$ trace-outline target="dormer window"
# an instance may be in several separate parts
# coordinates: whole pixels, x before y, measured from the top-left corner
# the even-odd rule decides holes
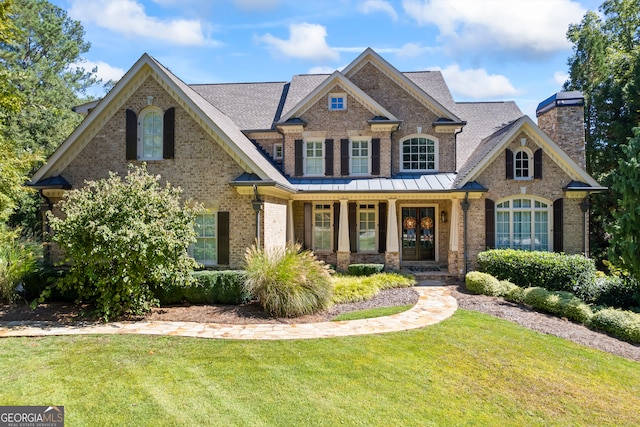
[[[328,107],[329,111],[342,111],[347,109],[347,102],[345,93],[330,93],[328,100]]]

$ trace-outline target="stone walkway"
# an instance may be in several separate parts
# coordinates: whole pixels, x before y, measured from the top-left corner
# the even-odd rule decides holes
[[[0,322],[0,337],[75,335],[114,334],[131,334],[164,335],[218,339],[263,340],[304,339],[339,337],[382,333],[415,329],[437,323],[453,315],[457,308],[457,301],[451,295],[447,288],[434,281],[424,281],[414,288],[419,294],[419,300],[413,308],[404,312],[384,317],[347,321],[294,324],[253,324],[239,325],[187,322],[170,322],[162,321],[98,323],[81,323],[69,325],[63,325],[50,322]]]

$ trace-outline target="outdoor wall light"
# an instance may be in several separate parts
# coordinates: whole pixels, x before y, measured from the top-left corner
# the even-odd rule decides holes
[[[443,223],[447,223],[447,212],[445,211],[441,211],[440,216],[441,222]]]

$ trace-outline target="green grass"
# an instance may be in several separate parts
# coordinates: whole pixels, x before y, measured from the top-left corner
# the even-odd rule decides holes
[[[436,325],[414,331],[344,338],[289,341],[231,341],[173,337],[129,336],[80,336],[0,339],[0,401],[4,405],[65,405],[66,426],[134,426],[143,425],[166,426],[334,426],[338,425],[359,426],[440,426],[444,425],[547,426],[640,425],[640,364],[554,337],[534,332],[503,320],[475,312],[459,310],[452,317]]]
[[[413,307],[413,305],[401,305],[403,306],[382,307],[370,309],[354,311],[341,314],[330,320],[337,321],[354,320],[372,318],[392,315],[395,314],[406,311]]]

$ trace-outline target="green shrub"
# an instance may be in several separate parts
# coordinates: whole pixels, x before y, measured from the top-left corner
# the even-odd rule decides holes
[[[414,276],[408,276],[396,273],[378,273],[370,276],[354,276],[342,275],[334,276],[333,281],[333,292],[332,301],[334,304],[355,302],[367,300],[375,296],[380,290],[394,288],[412,287],[416,284]]]
[[[597,305],[625,309],[636,307],[640,307],[640,283],[630,276],[614,275],[607,275],[609,276],[597,277],[595,283],[596,290],[593,302]]]
[[[500,295],[501,288],[499,280],[489,274],[476,271],[468,272],[465,278],[466,289],[475,294],[479,294],[492,296],[496,296]]]
[[[596,270],[594,261],[581,255],[568,255],[548,252],[525,251],[509,249],[482,251],[478,256],[479,270],[492,275],[501,280],[508,280],[520,287],[525,288],[532,286],[540,286],[550,290],[571,292],[585,301],[589,301],[593,298]]]
[[[155,296],[159,299],[161,305],[171,305],[186,301],[193,304],[223,304],[238,305],[246,302],[250,300],[250,296],[244,289],[244,272],[235,270],[209,271],[196,271],[192,275],[195,280],[193,284],[187,287],[178,285],[162,288],[155,289]]]
[[[524,303],[532,306],[538,310],[546,312],[578,322],[587,324],[591,321],[592,312],[589,306],[570,292],[560,291],[547,291],[546,289],[538,287],[524,289],[522,299]]]
[[[499,296],[503,296],[503,297],[510,293],[516,289],[519,289],[519,287],[511,282],[507,280],[500,280],[499,285]]]
[[[509,290],[504,296],[504,298],[508,301],[513,302],[519,304],[524,304],[525,296],[525,289],[514,285],[515,287]]]
[[[316,312],[327,308],[331,301],[332,285],[330,267],[309,251],[300,252],[301,245],[289,245],[285,248],[274,248],[267,250],[259,249],[254,246],[248,249],[245,256],[246,264],[246,273],[245,290],[251,295],[257,298],[259,302],[265,310],[272,315],[283,317],[293,317]]]
[[[381,290],[385,289],[396,288],[402,288],[415,286],[416,282],[414,277],[396,273],[388,272],[390,273],[377,273],[370,276],[364,278],[364,281],[376,287]]]
[[[628,311],[613,309],[604,309],[595,313],[591,320],[591,326],[595,328],[608,332],[624,340],[635,343],[640,343],[640,314]]]
[[[21,229],[12,230],[1,224],[0,229],[0,301],[11,302],[17,297],[16,289],[19,285],[24,289],[24,280],[36,272],[39,268],[39,264],[42,257],[42,248],[39,243],[31,239],[25,238],[20,235]]]
[[[350,264],[348,267],[348,274],[354,276],[369,276],[374,274],[383,272],[384,268],[384,264]]]

